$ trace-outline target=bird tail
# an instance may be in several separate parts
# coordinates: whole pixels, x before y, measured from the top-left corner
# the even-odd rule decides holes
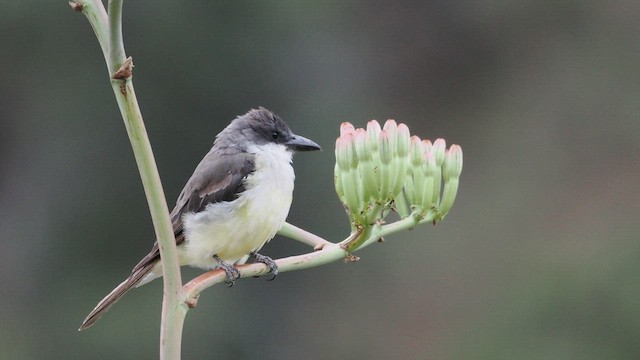
[[[101,300],[87,316],[78,330],[81,331],[93,326],[112,305],[116,302],[132,288],[142,284],[141,282],[146,283],[145,278],[153,269],[156,262],[151,262],[139,268],[136,267],[130,276],[120,284]]]

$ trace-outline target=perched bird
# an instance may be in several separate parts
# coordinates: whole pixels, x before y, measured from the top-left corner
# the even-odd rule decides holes
[[[277,266],[273,260],[257,253],[265,243],[272,239],[285,221],[291,205],[295,174],[291,165],[293,152],[320,150],[320,146],[307,138],[294,134],[281,118],[267,109],[260,107],[234,119],[228,126],[217,135],[213,146],[198,165],[179,196],[175,206],[170,214],[181,267],[187,265],[207,269],[220,268],[225,271],[230,285],[240,276],[233,264],[242,264],[252,255],[260,262],[266,263],[273,274],[277,274]],[[85,319],[79,330],[90,327],[122,296],[131,288],[140,286],[163,275],[157,241],[149,253],[134,267],[129,277],[98,303]]]

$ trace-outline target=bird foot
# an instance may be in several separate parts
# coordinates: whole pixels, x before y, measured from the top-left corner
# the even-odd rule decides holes
[[[233,265],[225,262],[218,256],[214,254],[214,258],[218,263],[218,268],[222,269],[225,272],[227,279],[225,282],[229,288],[235,284],[235,280],[240,278],[240,273],[238,269]]]
[[[266,281],[271,281],[275,279],[278,274],[278,267],[275,261],[271,258],[270,257],[259,254],[256,252],[252,252],[251,254],[255,259],[256,261],[264,264],[269,268],[269,272],[272,274],[272,277]]]

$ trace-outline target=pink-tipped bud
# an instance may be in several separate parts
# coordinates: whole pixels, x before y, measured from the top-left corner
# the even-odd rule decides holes
[[[337,163],[339,168],[344,171],[348,170],[350,167],[349,155],[348,152],[350,147],[348,143],[348,138],[341,136],[336,139],[335,150],[336,163]]]
[[[433,146],[432,142],[428,139],[423,139],[425,140],[422,140],[423,145],[425,150],[425,152],[430,152],[434,150],[432,150]]]
[[[424,161],[422,167],[423,172],[424,176],[428,177],[432,177],[435,176],[437,167],[436,162],[435,155],[432,151],[427,151],[424,155]]]
[[[397,139],[398,135],[397,126],[398,128],[396,121],[392,119],[388,119],[385,123],[383,129],[383,131],[387,134],[389,141],[391,154],[394,158],[396,155]]]
[[[353,133],[355,132],[355,128],[354,127],[351,123],[347,122],[343,122],[340,127],[340,134],[341,136],[349,133]]]
[[[420,138],[416,136],[412,136],[410,139],[410,147],[409,154],[411,161],[411,166],[416,167],[416,168],[421,166],[423,162],[423,158],[425,150],[424,147],[424,143],[420,139]]]
[[[462,149],[457,145],[452,145],[446,154],[443,166],[443,174],[444,184],[442,196],[439,206],[439,218],[434,220],[438,221],[442,220],[447,214],[451,208],[455,200],[459,185],[459,179],[462,169],[463,162]]]
[[[367,134],[365,130],[359,127],[355,132],[355,148],[357,157],[359,161],[371,159],[371,153],[367,149],[366,143],[367,139]]]
[[[404,123],[400,123],[397,128],[398,135],[397,142],[397,151],[399,157],[405,157],[408,155],[410,146],[410,132],[408,127]]]
[[[357,158],[355,152],[355,137],[354,133],[346,133],[338,138],[336,141],[336,160],[341,169],[346,170],[350,169],[355,167],[357,163]]]
[[[378,138],[379,134],[382,130],[379,124],[376,120],[372,120],[367,123],[367,140],[369,151],[374,152],[378,151]]]
[[[461,174],[463,165],[463,155],[461,147],[459,145],[453,144],[450,148],[446,153],[444,162],[443,167],[443,177],[445,181],[454,178],[459,178]]]
[[[367,130],[366,128],[367,133],[374,133],[372,134],[376,136],[379,134],[382,129],[379,123],[375,120],[370,120],[367,124]]]
[[[446,145],[446,141],[442,138],[438,138],[433,144],[433,151],[436,159],[436,163],[438,167],[442,166],[442,165],[444,161]]]
[[[379,134],[379,143],[378,141],[379,147],[380,159],[383,164],[390,164],[392,157],[392,150],[390,138],[386,131],[382,130]]]
[[[395,135],[398,126],[396,121],[392,119],[388,119],[385,123],[383,129],[385,131],[390,135]]]

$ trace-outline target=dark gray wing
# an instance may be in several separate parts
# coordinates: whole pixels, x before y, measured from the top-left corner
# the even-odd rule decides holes
[[[254,171],[253,156],[243,152],[239,153],[219,155],[214,156],[213,152],[209,152],[197,167],[182,191],[171,214],[170,213],[177,246],[184,241],[182,214],[189,212],[199,212],[205,209],[207,204],[234,200],[244,189],[244,179]],[[146,267],[152,267],[159,258],[160,253],[156,242],[149,253],[132,269],[132,274]]]
[[[207,204],[225,201],[231,201],[235,199],[240,192],[244,191],[243,180],[254,171],[253,155],[242,152],[243,153],[229,154],[215,157],[209,152],[198,166],[178,198],[176,206],[172,212],[172,220],[185,212],[198,212],[204,210]]]

